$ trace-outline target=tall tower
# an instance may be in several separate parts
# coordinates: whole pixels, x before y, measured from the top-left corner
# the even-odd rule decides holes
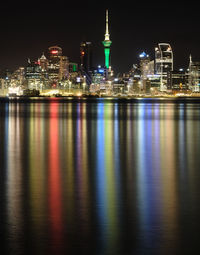
[[[167,88],[167,73],[171,71],[173,71],[173,52],[171,47],[170,44],[166,43],[159,43],[157,47],[155,49],[155,73],[160,75],[160,82],[161,80],[160,87],[160,91],[165,91]]]
[[[89,86],[92,82],[92,78],[91,80],[93,68],[92,57],[92,43],[90,42],[81,42],[80,47],[80,67],[82,75],[86,76],[86,81]]]
[[[92,70],[93,65],[92,60],[92,43],[90,42],[81,42],[80,47],[80,53],[81,71],[83,71],[83,70],[87,72],[93,71]]]
[[[106,69],[109,69],[110,63],[110,47],[112,43],[112,40],[111,42],[110,37],[108,25],[108,10],[106,10],[106,29],[105,38],[103,42],[102,42],[104,46],[105,60],[105,65]]]

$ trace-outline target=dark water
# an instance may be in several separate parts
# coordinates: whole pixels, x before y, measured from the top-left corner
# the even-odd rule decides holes
[[[49,100],[17,101],[0,101],[0,226],[1,254],[68,254],[109,255],[150,254],[200,254],[200,101],[195,100],[165,101],[142,100],[121,102],[117,100],[67,101],[56,99]]]

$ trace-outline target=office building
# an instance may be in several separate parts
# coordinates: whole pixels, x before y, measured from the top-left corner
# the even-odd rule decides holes
[[[40,57],[38,61],[41,67],[41,71],[43,72],[47,72],[48,68],[48,61],[45,55],[44,56],[44,52],[41,57]]]
[[[184,91],[188,90],[188,86],[186,78],[186,75],[184,71],[181,70],[177,71],[176,70],[168,72],[167,81],[168,81],[167,84],[167,88],[168,90],[177,91]]]
[[[141,77],[139,85],[140,85],[140,91],[146,92],[146,88],[148,83],[148,75],[152,74],[153,71],[151,70],[152,68],[152,66],[149,55],[144,52],[143,52],[139,55],[140,61],[140,65]]]
[[[67,77],[68,77],[69,67],[69,62],[67,57],[62,55],[62,48],[61,48],[57,46],[51,46],[53,47],[49,47],[49,51],[48,70],[48,75],[51,82],[54,86],[59,84],[57,83]]]
[[[167,73],[171,71],[173,71],[173,53],[170,44],[166,43],[159,43],[157,47],[155,49],[155,74],[161,75],[160,76],[160,91],[166,91],[167,89]]]
[[[190,54],[190,59],[188,71],[188,85],[189,89],[193,92],[200,92],[200,62],[196,62],[192,61],[192,58]]]
[[[90,42],[81,42],[80,47],[80,67],[81,71],[84,71],[89,72],[93,70],[93,61],[92,56],[93,58],[92,53],[93,55],[92,48],[92,43]]]
[[[82,75],[86,77],[86,81],[88,85],[90,85],[92,81],[93,62],[92,55],[92,43],[90,42],[81,42],[80,47],[80,70],[82,74]]]
[[[28,60],[28,64],[25,70],[25,76],[27,81],[28,89],[42,89],[41,86],[41,68],[38,62],[36,61],[32,61]]]

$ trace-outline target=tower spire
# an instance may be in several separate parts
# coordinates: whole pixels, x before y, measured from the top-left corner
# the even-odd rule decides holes
[[[189,68],[188,66],[189,70],[191,70],[192,62],[192,55],[190,53],[189,58]]]
[[[192,58],[191,53],[189,57],[190,63],[191,65],[192,62]]]
[[[109,42],[110,38],[109,32],[108,21],[108,8],[106,11],[106,27],[105,40],[106,42],[108,40]]]

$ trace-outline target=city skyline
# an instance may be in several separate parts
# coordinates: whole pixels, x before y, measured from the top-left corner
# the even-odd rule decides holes
[[[72,255],[76,254],[99,255],[189,255],[200,254],[199,240],[200,226],[200,206],[199,202],[200,186],[200,56],[199,9],[190,2],[172,3],[165,1],[144,3],[145,1],[117,2],[112,5],[104,5],[102,1],[83,2],[72,1],[59,2],[28,1],[22,4],[21,0],[1,4],[0,23],[0,201],[0,225],[1,255]]]
[[[70,60],[79,63],[79,56],[80,42],[84,40],[93,42],[94,51],[94,65],[104,65],[104,50],[101,42],[104,38],[105,28],[105,12],[106,8],[100,7],[96,9],[78,8],[71,7],[66,11],[60,10],[59,15],[51,12],[50,8],[45,10],[42,8],[37,10],[33,8],[26,13],[26,10],[15,12],[13,7],[9,12],[1,16],[1,23],[2,38],[0,44],[3,50],[0,57],[0,69],[6,68],[15,69],[26,64],[28,58],[37,59],[44,50],[53,45],[59,45],[64,51],[64,55],[68,56]],[[134,13],[126,8],[120,10],[116,8],[109,7],[109,29],[112,42],[111,51],[111,65],[116,73],[129,71],[133,64],[139,62],[139,55],[143,50],[149,54],[152,60],[154,57],[154,48],[158,42],[166,42],[171,44],[174,54],[174,63],[175,69],[180,67],[187,68],[189,63],[189,56],[191,53],[194,60],[198,60],[199,56],[199,49],[198,47],[200,40],[198,33],[198,19],[197,13],[193,10],[187,9],[174,7],[167,19],[163,19],[168,12],[164,9],[161,14],[161,9],[154,6],[147,8],[137,5],[137,9]]]

